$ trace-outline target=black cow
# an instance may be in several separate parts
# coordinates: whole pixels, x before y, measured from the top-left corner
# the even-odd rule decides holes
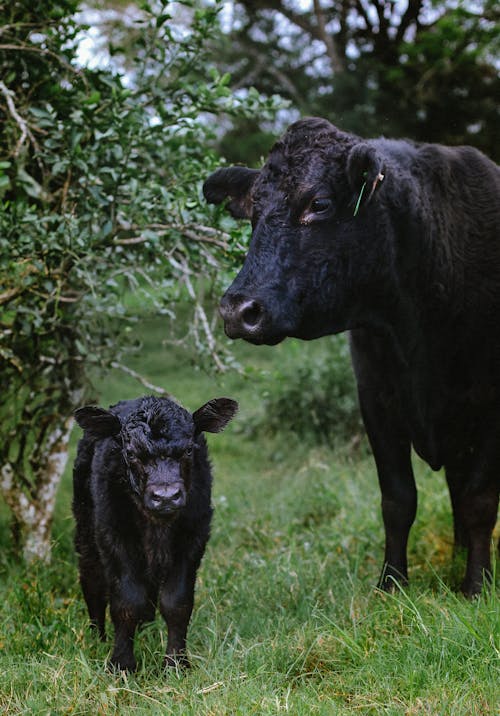
[[[169,629],[165,665],[188,664],[185,650],[187,629],[193,606],[196,573],[208,542],[211,516],[211,488],[212,478],[204,432],[220,432],[237,411],[237,403],[227,398],[213,399],[191,414],[170,399],[145,397],[117,403],[108,410],[96,407],[85,407],[75,411],[76,420],[85,432],[79,444],[74,470],[74,490],[73,509],[76,521],[75,545],[79,556],[80,581],[92,625],[105,637],[105,613],[108,602],[115,631],[114,648],[110,662],[116,668],[132,671],[136,668],[133,646],[135,630],[139,624],[153,619],[157,602]]]
[[[484,576],[490,574],[490,545],[498,510],[500,449],[500,168],[472,147],[452,147],[383,139],[366,140],[342,131],[321,118],[307,118],[294,123],[272,149],[268,161],[260,171],[241,167],[220,169],[207,179],[203,191],[210,204],[228,200],[228,207],[233,216],[252,219],[253,232],[249,251],[242,269],[222,299],[220,308],[227,335],[257,344],[276,344],[288,335],[307,340],[348,330],[362,413],[375,458],[381,490],[386,547],[380,586],[389,590],[394,580],[407,581],[407,538],[416,513],[417,495],[411,463],[411,446],[435,471],[444,465],[452,503],[456,545],[468,547],[468,562],[462,589],[468,596],[480,591]]]

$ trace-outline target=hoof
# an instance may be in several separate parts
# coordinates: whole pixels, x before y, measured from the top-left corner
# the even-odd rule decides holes
[[[92,621],[90,625],[92,631],[98,633],[99,638],[101,642],[105,642],[106,640],[106,634],[104,625],[96,621]]]
[[[190,663],[188,658],[185,653],[178,653],[176,654],[166,654],[164,661],[164,666],[167,668],[177,668],[186,669],[190,668]]]
[[[116,658],[112,657],[108,664],[108,670],[114,673],[121,672],[134,673],[137,669],[137,665],[135,659]]]
[[[389,568],[385,568],[381,575],[376,587],[382,591],[389,593],[394,593],[396,589],[401,587],[403,588],[407,587],[409,582],[407,576]]]
[[[492,582],[492,576],[490,571],[485,568],[482,572],[482,576],[473,578],[465,578],[461,585],[460,590],[464,596],[470,599],[480,596],[484,587],[489,587]]]

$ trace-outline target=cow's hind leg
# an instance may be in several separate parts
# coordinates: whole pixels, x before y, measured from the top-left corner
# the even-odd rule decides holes
[[[468,596],[473,596],[481,592],[483,583],[491,580],[491,564],[490,555],[493,531],[497,517],[499,498],[499,488],[497,474],[495,469],[495,474],[483,475],[478,481],[474,480],[463,492],[461,506],[461,515],[468,532],[468,549],[466,573],[461,588],[463,593]]]
[[[454,555],[468,547],[469,538],[464,518],[463,518],[461,506],[463,489],[471,466],[460,463],[461,464],[446,465],[445,471],[452,509],[454,533]]]
[[[496,520],[498,508],[498,486],[491,485],[489,489],[477,493],[467,491],[464,495],[464,520],[469,532],[469,542],[466,573],[461,589],[468,596],[473,596],[481,592],[484,581],[491,581],[491,565],[490,554],[492,535]]]

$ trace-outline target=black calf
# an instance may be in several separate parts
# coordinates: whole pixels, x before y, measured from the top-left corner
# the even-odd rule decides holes
[[[132,645],[138,624],[153,620],[157,603],[167,624],[168,636],[165,664],[171,665],[177,662],[188,665],[186,653],[186,634],[193,606],[196,573],[208,541],[211,516],[211,474],[206,442],[202,432],[220,432],[237,412],[237,403],[227,397],[211,400],[192,414],[167,398],[145,397],[119,403],[108,410],[96,407],[85,407],[76,411],[75,418],[85,433],[79,444],[74,470],[74,491],[73,510],[76,521],[75,545],[79,556],[80,580],[92,625],[97,628],[102,639],[105,635],[105,613],[108,602],[115,631],[115,639],[111,662],[114,667],[131,671],[137,667]]]

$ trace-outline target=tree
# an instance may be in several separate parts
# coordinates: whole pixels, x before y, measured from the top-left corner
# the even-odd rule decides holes
[[[208,116],[273,111],[273,102],[261,102],[255,92],[243,99],[235,98],[228,86],[229,77],[209,68],[203,47],[214,33],[220,4],[202,10],[189,2],[180,3],[189,10],[189,24],[180,31],[172,15],[174,4],[166,0],[143,4],[136,17],[135,58],[126,75],[116,69],[89,69],[76,66],[75,58],[80,27],[75,18],[77,0],[51,0],[42,4],[19,0],[0,6],[4,23],[0,30],[0,366],[2,401],[0,408],[0,488],[12,513],[14,539],[27,559],[49,559],[51,522],[57,488],[65,463],[72,411],[90,397],[89,371],[98,366],[104,369],[121,366],[122,354],[133,344],[131,322],[145,305],[167,314],[173,310],[170,303],[183,281],[194,301],[198,343],[222,367],[202,304],[196,303],[195,280],[227,265],[237,246],[229,247],[225,233],[215,231],[199,196],[200,179],[211,171],[215,158],[205,149],[213,131]],[[132,307],[127,299],[132,289],[137,297]]]
[[[500,156],[500,112],[495,98],[500,95],[498,55],[500,40],[498,29],[500,12],[494,0],[459,2],[455,0],[409,0],[405,3],[376,0],[311,0],[307,3],[290,0],[240,0],[233,4],[233,13],[225,45],[217,47],[217,55],[222,66],[230,69],[237,86],[253,85],[261,92],[269,95],[276,92],[289,99],[300,113],[321,115],[348,130],[364,135],[408,136],[417,140],[473,144],[498,160]]]

